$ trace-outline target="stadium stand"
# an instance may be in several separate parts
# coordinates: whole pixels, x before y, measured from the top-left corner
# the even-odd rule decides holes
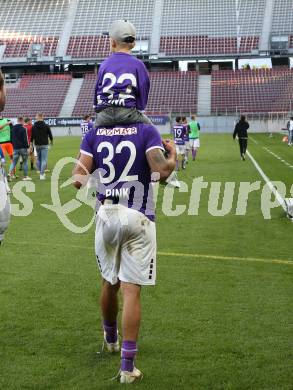
[[[289,35],[289,47],[293,49],[293,4],[292,0],[278,0],[280,1],[275,1],[274,6],[273,18],[272,25],[272,31],[271,31],[273,35]]]
[[[164,71],[160,72],[151,72],[150,74],[151,88],[147,108],[147,112],[152,113],[160,113],[164,112],[168,113],[171,111],[181,113],[185,113],[196,112],[197,108],[197,92],[198,76],[197,72],[191,71],[185,72]]]
[[[212,72],[212,113],[224,113],[247,112],[253,113],[258,112],[290,112],[290,100],[292,100],[293,80],[293,69],[289,69],[285,67],[279,67],[281,68],[269,69],[243,70],[232,71],[228,70],[224,71],[216,71]]]
[[[89,74],[85,74],[85,75],[82,86],[81,87],[80,92],[73,111],[72,116],[79,117],[83,116],[86,114],[93,114],[93,104],[95,85],[96,80],[97,76],[93,73],[87,73]]]
[[[166,37],[161,37],[160,46],[160,51],[165,53],[167,55],[186,56],[199,55],[203,55],[212,53],[217,54],[230,54],[237,53],[237,37],[228,37],[224,38],[220,37],[196,36],[170,36]]]
[[[126,2],[122,0],[106,0],[102,1],[84,0],[77,0],[77,9],[73,22],[68,31],[68,41],[64,40],[64,53],[74,58],[103,58],[109,54],[109,44],[108,37],[104,34],[108,31],[111,21],[118,18],[126,18],[132,21],[137,27],[138,40],[147,41],[151,47],[151,40],[157,39],[160,44],[160,52],[163,56],[226,55],[246,54],[258,49],[263,27],[265,22],[266,0],[224,0],[220,2],[216,0],[176,0],[163,0],[162,17],[158,31],[157,37],[152,37],[152,29],[154,20],[156,16],[154,11],[157,0],[130,0]],[[64,21],[69,17],[71,4],[69,0],[48,0],[44,1],[30,0],[25,1],[19,0],[0,0],[0,15],[1,19],[0,40],[0,45],[5,45],[4,58],[26,57],[29,53],[32,43],[42,44],[42,56],[54,56],[64,27]],[[290,37],[290,47],[293,47],[293,5],[292,0],[279,0],[274,2],[274,12],[272,24],[272,35],[285,34]]]
[[[243,53],[249,53],[253,50],[259,49],[259,42],[260,38],[264,21],[264,14],[265,10],[266,2],[265,0],[255,0],[249,1],[245,0],[241,0],[238,2],[237,17],[237,27],[238,41],[239,43],[238,48],[238,52]]]
[[[197,2],[196,8],[192,0],[180,0],[180,4],[176,3],[171,0],[164,0],[164,6],[161,38],[160,45],[160,51],[168,55],[183,55],[226,54],[247,53],[258,48],[264,18],[265,0],[256,1],[256,0],[249,1],[241,0],[237,2],[232,2],[228,0],[218,2],[214,0],[202,1]]]
[[[168,55],[184,55],[218,53],[233,53],[237,52],[236,26],[236,13],[235,4],[231,8],[231,1],[216,2],[211,0],[205,1],[200,0],[195,8],[193,0],[180,0],[178,3],[171,0],[165,0],[164,4],[160,46],[160,51]],[[209,19],[205,16],[209,14]]]
[[[57,51],[71,56],[73,60],[87,58],[101,59],[109,55],[109,39],[106,33],[112,20],[119,18],[128,18],[137,26],[137,39],[143,41],[155,41],[158,58],[166,56],[173,57],[215,56],[238,57],[248,54],[262,46],[265,39],[265,19],[272,21],[271,31],[266,32],[273,35],[285,35],[289,37],[290,47],[293,47],[293,0],[282,0],[274,1],[273,14],[268,18],[267,12],[269,3],[265,0],[197,0],[165,0],[161,2],[157,0],[106,0],[102,1],[84,0],[47,0],[42,2],[35,0],[0,0],[0,15],[1,19],[0,38],[0,55],[4,62],[16,58],[29,56],[33,43],[42,45],[42,55],[46,57],[55,56]],[[238,71],[213,71],[212,76],[212,113],[227,113],[241,110],[246,112],[289,111],[292,98],[292,70],[279,68],[271,70],[266,69]],[[24,111],[31,115],[40,110],[48,116],[58,116],[71,80],[71,76],[44,76],[24,76],[15,87],[8,87],[7,115],[12,116]],[[196,72],[161,71],[150,73],[152,86],[147,111],[155,113],[162,112],[194,112],[197,106],[198,76]],[[96,75],[89,73],[84,76],[82,87],[73,111],[73,116],[80,116],[87,112],[91,113]],[[156,26],[155,5],[162,5],[161,12]],[[68,16],[73,3],[77,6],[72,18]],[[46,89],[46,97],[41,95]],[[67,20],[74,23],[63,23]]]
[[[197,108],[197,86],[198,76],[196,72],[192,71],[187,72],[165,71],[160,72],[151,72],[150,75],[151,87],[147,109],[147,113],[169,113],[170,111],[177,112],[195,112]],[[84,80],[80,93],[73,112],[73,116],[82,116],[87,113],[93,113],[93,103],[94,89],[96,77],[94,74],[86,74]]]
[[[28,55],[32,43],[42,43],[42,56],[51,56],[55,55],[60,34],[62,29],[68,6],[68,0],[46,0],[46,2],[42,2],[34,0],[26,0],[28,1],[16,0],[5,1],[1,0],[0,15],[1,24],[0,33],[0,45],[6,45],[4,53],[4,57],[24,57]]]
[[[79,0],[79,4],[72,31],[66,55],[70,55],[75,58],[87,58],[96,57],[103,58],[109,54],[109,42],[108,37],[103,34],[108,32],[111,21],[123,18],[131,20],[136,25],[137,31],[137,40],[149,39],[151,33],[154,5],[154,0],[131,0],[127,2],[121,1],[106,0],[102,2],[91,2],[87,0]]]
[[[59,114],[65,99],[72,78],[71,75],[24,75],[16,85],[7,87],[7,101],[4,114],[9,117],[14,118],[21,114],[34,117],[37,112],[43,112],[46,117],[57,117]]]
[[[293,4],[292,0],[279,0],[274,2],[274,8],[272,26],[272,33],[277,35],[284,34],[293,35]]]

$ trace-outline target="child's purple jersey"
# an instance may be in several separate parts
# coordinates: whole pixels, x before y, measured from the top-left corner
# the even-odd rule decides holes
[[[150,82],[147,70],[142,61],[129,54],[120,52],[116,52],[103,62],[99,68],[98,77],[96,84],[94,100],[94,107],[97,112],[109,106],[114,106],[130,108],[135,108],[139,110],[145,110],[147,104],[150,86]]]
[[[146,215],[153,222],[155,213],[154,206],[151,173],[150,168],[147,161],[146,154],[149,150],[156,148],[164,150],[159,132],[153,125],[139,123],[127,126],[105,127],[98,128],[87,133],[81,144],[80,152],[93,157],[94,163],[94,170],[99,170],[99,175],[94,174],[98,179],[98,200],[103,203],[106,198],[113,200],[113,203],[119,203],[123,204],[127,207],[135,209]]]
[[[86,134],[94,128],[93,123],[92,121],[82,121],[80,127],[81,127],[82,139],[84,138]]]
[[[185,126],[178,124],[177,124],[173,126],[174,140],[175,144],[178,145],[184,145],[185,143],[185,137],[187,130]]]

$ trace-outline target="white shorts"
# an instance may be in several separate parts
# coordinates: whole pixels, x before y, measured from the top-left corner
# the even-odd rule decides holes
[[[193,148],[199,148],[200,146],[200,142],[199,138],[195,139],[190,139],[190,147]]]
[[[119,281],[140,285],[155,285],[156,277],[156,230],[155,223],[151,221],[141,213],[135,210],[126,207],[122,205],[104,205],[99,208],[97,215],[95,239],[95,249],[97,262],[103,278],[114,286]]]
[[[185,145],[175,145],[176,147],[176,151],[177,155],[181,155],[185,154],[186,150]]]
[[[190,149],[190,141],[188,140],[189,141],[185,141],[185,149],[188,150]]]

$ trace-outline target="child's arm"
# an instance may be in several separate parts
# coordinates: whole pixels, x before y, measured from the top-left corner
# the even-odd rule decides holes
[[[142,62],[141,65],[137,73],[138,75],[137,80],[138,86],[137,105],[137,109],[142,111],[145,110],[145,109],[147,105],[150,87],[150,82],[148,73],[146,68],[144,64]]]
[[[96,110],[98,103],[97,98],[97,94],[100,83],[101,85],[102,80],[101,69],[101,65],[98,72],[98,74],[95,88],[94,97],[94,102],[93,106],[95,110]]]

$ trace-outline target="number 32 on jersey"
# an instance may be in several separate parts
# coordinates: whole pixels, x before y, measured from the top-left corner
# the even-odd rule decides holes
[[[104,149],[106,149],[108,154],[107,157],[103,158],[103,164],[109,168],[109,172],[108,176],[103,176],[100,183],[107,184],[112,183],[115,178],[116,173],[115,168],[112,162],[115,153],[119,154],[122,153],[123,149],[128,149],[130,153],[129,159],[125,166],[125,167],[119,178],[116,178],[117,182],[121,182],[138,181],[138,175],[128,175],[132,167],[136,157],[136,148],[133,142],[129,141],[123,141],[117,144],[115,151],[113,145],[109,142],[105,141],[98,145],[97,152],[100,153]]]

